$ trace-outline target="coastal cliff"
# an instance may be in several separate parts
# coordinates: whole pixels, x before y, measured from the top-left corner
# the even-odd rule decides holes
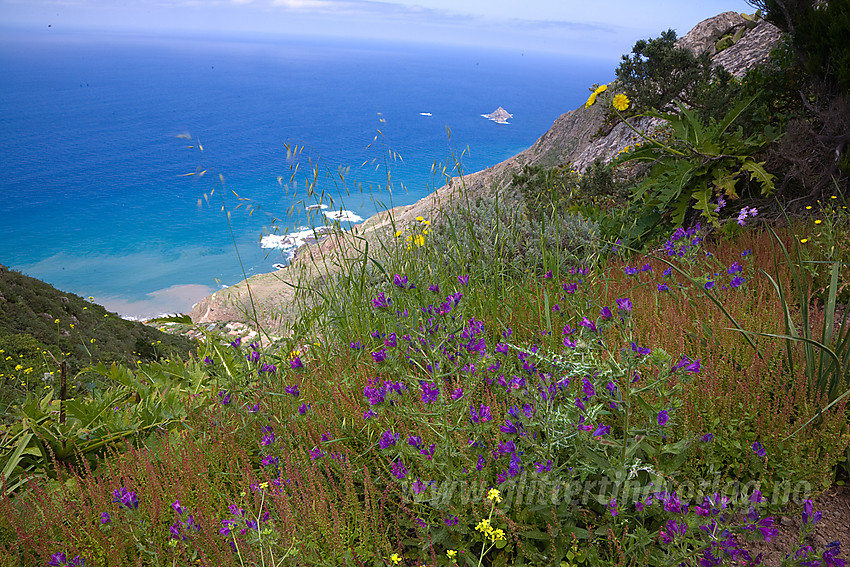
[[[193,308],[190,318],[196,324],[230,321],[258,321],[264,328],[273,332],[292,323],[310,303],[310,289],[317,290],[328,284],[334,273],[370,246],[391,237],[398,229],[414,223],[417,217],[436,219],[444,207],[462,196],[466,198],[511,194],[510,181],[513,175],[527,165],[551,166],[569,164],[580,172],[598,159],[609,161],[626,147],[634,143],[634,134],[624,123],[617,124],[604,136],[597,135],[604,124],[604,111],[600,105],[583,106],[562,115],[529,149],[489,168],[450,179],[443,187],[414,203],[378,213],[348,232],[333,232],[319,242],[302,246],[289,266],[273,273],[257,275],[206,297]],[[780,31],[769,22],[753,20],[735,12],[727,12],[701,22],[676,43],[697,53],[710,51],[714,64],[721,65],[734,75],[741,78],[748,68],[764,63],[780,38]],[[654,119],[638,118],[631,123],[639,129],[650,130],[655,124]]]

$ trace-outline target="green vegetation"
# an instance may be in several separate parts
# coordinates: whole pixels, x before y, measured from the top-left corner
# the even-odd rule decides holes
[[[667,123],[659,132],[642,132],[644,144],[609,164],[597,163],[580,175],[568,165],[519,171],[511,183],[512,194],[459,202],[387,232],[378,243],[353,235],[359,254],[324,257],[337,270],[317,287],[303,283],[299,319],[273,347],[209,334],[195,354],[135,364],[92,364],[88,371],[110,386],[64,401],[49,387],[9,411],[0,447],[0,565],[229,565],[582,566],[731,565],[754,561],[751,543],[775,536],[778,514],[801,514],[800,536],[784,564],[842,565],[840,545],[818,546],[806,537],[821,518],[811,500],[835,482],[846,482],[850,411],[850,253],[847,178],[839,167],[813,196],[778,157],[787,130],[767,136],[765,130],[820,119],[806,109],[780,110],[762,90],[740,105],[699,115],[678,102],[646,111]],[[15,331],[15,349],[49,349],[53,335]],[[627,112],[629,98],[613,88],[598,101]],[[796,198],[798,215],[770,214]],[[763,70],[750,84],[775,84]]]
[[[0,380],[3,385],[0,406],[4,414],[8,405],[19,402],[28,394],[39,395],[52,388],[59,389],[59,362],[66,361],[69,398],[103,385],[96,373],[85,371],[90,365],[98,364],[149,362],[164,356],[187,358],[195,346],[193,342],[180,336],[169,335],[141,323],[125,320],[95,304],[74,294],[64,293],[45,283],[0,265],[0,362]]]

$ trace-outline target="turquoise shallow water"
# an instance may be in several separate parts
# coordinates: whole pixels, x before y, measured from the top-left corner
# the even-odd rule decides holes
[[[262,247],[264,234],[287,235],[313,223],[303,209],[316,201],[304,193],[303,174],[290,184],[291,167],[297,164],[302,173],[317,165],[321,172],[316,190],[335,197],[328,212],[343,212],[343,218],[361,219],[390,204],[385,168],[374,165],[391,157],[392,204],[412,203],[443,183],[430,175],[432,165],[463,153],[462,166],[467,173],[493,165],[531,145],[561,113],[578,106],[587,97],[587,85],[610,79],[613,62],[567,60],[533,54],[463,51],[427,46],[287,41],[220,40],[58,35],[35,37],[11,33],[0,35],[0,164],[0,262],[74,293],[91,297],[126,316],[144,316],[187,309],[207,292],[243,279],[233,240],[238,247],[247,275],[269,271],[274,263],[286,261],[288,249]],[[508,125],[499,125],[480,116],[502,106],[515,115]],[[297,160],[287,154],[286,145],[305,148]],[[221,206],[232,212],[229,227]],[[335,173],[347,167],[344,183]]]

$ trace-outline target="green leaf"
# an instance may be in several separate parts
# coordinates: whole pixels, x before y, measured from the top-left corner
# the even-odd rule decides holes
[[[750,172],[750,178],[753,180],[757,180],[762,186],[762,195],[767,196],[772,195],[775,191],[775,187],[773,180],[775,176],[767,172],[763,166],[765,162],[756,162],[750,158],[744,161],[741,167],[742,169]]]

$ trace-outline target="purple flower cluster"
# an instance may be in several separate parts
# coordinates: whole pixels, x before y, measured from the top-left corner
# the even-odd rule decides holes
[[[112,502],[116,502],[120,504],[121,507],[128,509],[134,510],[138,509],[139,501],[135,492],[129,490],[125,487],[120,487],[122,488],[113,491],[113,498]]]
[[[664,244],[664,248],[668,255],[681,258],[693,254],[698,248],[703,240],[701,233],[701,226],[698,222],[696,225],[687,229],[681,228],[677,228]]]
[[[65,553],[60,552],[52,555],[48,565],[52,567],[85,567],[85,559],[78,555],[71,559],[67,558]]]
[[[170,526],[171,539],[181,541],[185,541],[190,538],[190,533],[200,531],[200,527],[196,524],[192,515],[187,514],[185,519],[180,519],[183,515],[185,511],[178,499],[174,501],[171,506],[178,516],[178,520]]]

